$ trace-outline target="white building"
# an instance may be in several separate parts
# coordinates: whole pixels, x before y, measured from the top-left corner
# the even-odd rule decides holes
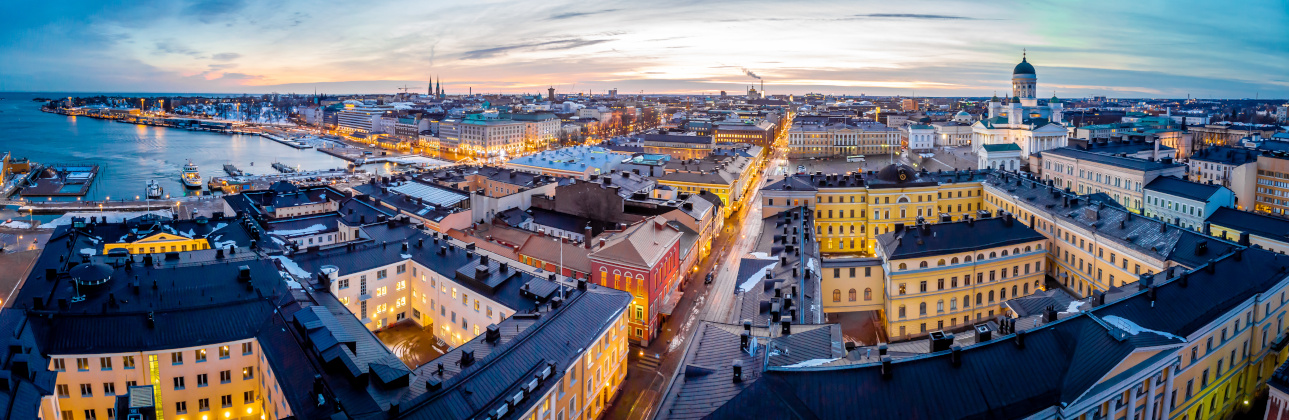
[[[1018,145],[1010,144],[993,144],[985,145],[978,154],[978,168],[984,168],[1001,169],[1011,171],[1015,171],[1019,170],[1021,161],[1021,150]]]
[[[386,111],[392,111],[393,107],[388,106],[370,105],[358,105],[346,102],[345,108],[338,113],[337,118],[337,130],[343,134],[358,133],[369,133],[376,130],[375,124]]]
[[[908,149],[915,152],[928,151],[932,150],[935,145],[935,126],[927,125],[917,124],[919,125],[911,125],[906,128],[908,139]]]
[[[1022,62],[1015,66],[1012,79],[1013,95],[1005,108],[996,96],[988,104],[988,117],[973,124],[973,151],[979,153],[985,144],[1017,144],[1021,148],[1023,157],[1043,151],[1066,146],[1070,132],[1063,122],[1063,105],[1054,95],[1045,106],[1039,106],[1036,97],[1036,76],[1034,68],[1024,57]]]
[[[1228,188],[1210,183],[1197,183],[1170,176],[1156,178],[1144,187],[1145,205],[1143,215],[1154,218],[1192,230],[1202,231],[1206,219],[1220,207],[1234,207],[1234,193]]]

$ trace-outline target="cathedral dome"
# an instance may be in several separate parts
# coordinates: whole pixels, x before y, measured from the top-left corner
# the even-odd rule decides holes
[[[958,118],[970,118],[971,116],[969,113],[964,110],[960,110],[955,116]]]
[[[1033,66],[1029,63],[1028,63],[1026,58],[1023,58],[1021,63],[1017,64],[1014,69],[1013,74],[1016,75],[1028,74],[1029,75],[1036,75],[1035,70]]]

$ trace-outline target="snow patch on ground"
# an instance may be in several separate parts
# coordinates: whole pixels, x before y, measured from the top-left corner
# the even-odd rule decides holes
[[[280,265],[291,275],[300,278],[310,278],[311,276],[309,272],[303,269],[291,259],[284,256],[271,256],[272,259],[277,260]]]
[[[196,236],[194,230],[190,228],[187,232],[181,232],[183,235],[189,238],[193,238]]]
[[[324,231],[327,227],[322,224],[315,224],[306,228],[287,230],[274,230],[270,233],[277,235],[286,236],[295,236]]]
[[[31,227],[31,223],[20,221],[15,221],[9,221],[0,223],[0,227],[14,228],[21,229],[26,229]]]
[[[1071,301],[1065,310],[1060,313],[1074,313],[1081,312],[1079,308],[1083,302],[1079,301]]]
[[[235,241],[230,240],[230,241],[215,242],[214,247],[216,249],[228,249],[236,245]]]
[[[808,259],[807,265],[807,269],[813,271],[816,275],[820,275],[820,265],[819,261],[815,258],[812,257]]]
[[[285,242],[282,240],[276,237],[270,237],[270,239],[274,242],[279,245],[285,245]]]
[[[1132,335],[1137,335],[1143,332],[1150,332],[1168,338],[1176,339],[1184,342],[1185,340],[1170,333],[1146,328],[1140,326],[1134,322],[1118,316],[1107,316],[1102,319],[1111,325],[1122,330]]]
[[[91,256],[96,254],[96,250],[93,248],[83,248],[79,251],[80,255],[91,255]]]
[[[797,363],[790,365],[780,366],[783,368],[801,368],[817,366],[823,365],[837,360],[840,358],[833,358],[829,359],[813,359],[807,360]]]
[[[154,214],[168,219],[173,217],[171,210],[155,210],[153,211],[127,212],[70,212],[39,226],[42,228],[54,228],[60,226],[71,224],[71,219],[75,217],[82,217],[87,219],[90,217],[98,217],[100,220],[105,218],[108,223],[120,223],[127,219],[135,218],[147,214]]]
[[[765,252],[753,252],[749,254],[749,256],[756,259],[765,260],[775,260],[776,258],[770,256]]]

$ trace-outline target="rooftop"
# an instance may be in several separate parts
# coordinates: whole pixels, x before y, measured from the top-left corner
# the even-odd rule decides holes
[[[1194,200],[1201,202],[1208,202],[1213,195],[1225,188],[1219,185],[1194,182],[1185,180],[1171,176],[1162,176],[1156,178],[1152,181],[1143,187],[1145,191],[1151,191],[1163,194]]]
[[[1047,239],[1041,233],[1017,221],[1009,214],[1004,214],[1000,217],[954,222],[926,223],[915,226],[902,226],[898,223],[892,231],[879,235],[876,239],[880,248],[888,260],[920,258],[938,255],[966,252],[1033,242]]]

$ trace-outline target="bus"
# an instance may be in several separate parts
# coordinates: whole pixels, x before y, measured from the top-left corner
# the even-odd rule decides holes
[[[848,156],[846,159],[847,162],[864,162],[865,160],[864,156],[862,155],[857,155],[853,156]]]

